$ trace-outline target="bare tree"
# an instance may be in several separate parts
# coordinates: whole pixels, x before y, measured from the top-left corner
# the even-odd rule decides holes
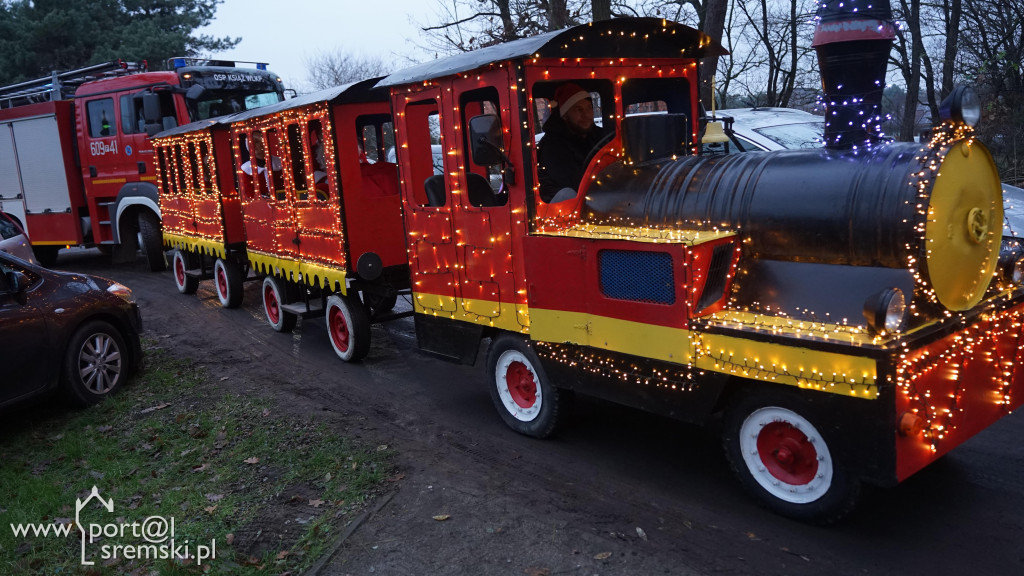
[[[316,89],[321,89],[384,75],[391,71],[391,67],[382,58],[354,55],[339,48],[332,52],[321,52],[305,60],[305,66],[307,70],[307,81]]]

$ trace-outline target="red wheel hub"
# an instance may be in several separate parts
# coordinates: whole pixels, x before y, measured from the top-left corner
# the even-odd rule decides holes
[[[788,484],[797,485],[806,485],[815,478],[818,468],[817,450],[804,433],[785,422],[773,422],[763,427],[757,438],[757,448],[761,461],[772,475],[777,479]]]
[[[331,310],[329,331],[330,329],[330,335],[338,350],[345,353],[348,349],[350,344],[350,335],[344,315],[340,309],[336,307]]]
[[[228,294],[227,278],[225,273],[223,267],[218,267],[217,271],[218,285],[218,289],[220,294],[222,298],[227,298]]]
[[[532,373],[524,363],[515,361],[510,364],[506,370],[505,381],[513,401],[522,408],[526,409],[531,407],[536,403],[537,397],[537,385]]]
[[[184,285],[186,279],[185,270],[184,264],[182,258],[175,258],[175,274],[179,285]]]
[[[272,324],[277,324],[280,319],[280,307],[275,292],[272,287],[268,285],[264,290],[264,301],[268,318]]]

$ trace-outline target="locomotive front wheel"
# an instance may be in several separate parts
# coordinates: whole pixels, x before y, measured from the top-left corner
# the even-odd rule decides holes
[[[198,278],[187,274],[187,270],[193,267],[194,256],[180,250],[175,250],[172,259],[172,267],[174,280],[179,293],[189,295],[194,294],[197,290],[199,283]]]
[[[328,297],[325,318],[330,341],[336,353],[343,361],[352,362],[360,360],[368,354],[370,346],[370,320],[365,307],[354,294],[343,296],[335,294]]]
[[[551,384],[535,351],[523,338],[509,334],[502,334],[492,341],[488,357],[488,372],[491,378],[490,395],[495,406],[505,423],[516,432],[536,438],[546,438],[556,431],[562,417],[566,392],[561,391]]]
[[[241,304],[243,293],[243,278],[242,267],[236,263],[218,258],[215,263],[214,270],[215,291],[222,307],[227,308],[236,308]]]
[[[282,285],[282,281],[272,276],[266,276],[263,282],[262,290],[264,309],[269,324],[276,332],[291,332],[295,327],[297,320],[297,314],[285,311],[281,306],[289,302],[283,297],[286,293]]]
[[[153,212],[143,211],[138,214],[138,225],[140,237],[140,244],[144,251],[151,271],[159,272],[165,270],[167,265],[163,246],[160,219]]]
[[[836,450],[836,445],[809,418],[807,407],[797,399],[781,395],[755,395],[742,400],[727,412],[724,431],[724,446],[728,460],[743,486],[762,504],[779,514],[803,521],[818,524],[831,524],[846,516],[852,509],[859,493],[859,482],[853,479]]]

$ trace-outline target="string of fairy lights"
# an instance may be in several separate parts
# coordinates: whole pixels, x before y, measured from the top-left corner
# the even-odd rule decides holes
[[[590,183],[599,183],[607,167],[624,160],[621,138],[614,138],[600,153],[574,202],[542,203],[535,171],[531,176],[533,202],[506,205],[507,222],[494,219],[498,211],[469,203],[466,175],[472,168],[464,142],[458,92],[474,90],[504,78],[513,102],[497,106],[505,143],[522,172],[529,171],[539,127],[532,119],[540,102],[528,88],[538,83],[580,79],[612,79],[614,112],[605,115],[619,127],[623,118],[622,87],[631,78],[679,78],[696,80],[697,62],[673,60],[560,58],[536,55],[526,58],[488,64],[472,71],[391,88],[405,220],[406,249],[417,312],[528,333],[529,329],[527,282],[553,279],[527,279],[522,263],[522,238],[530,234],[683,246],[679,262],[685,283],[688,341],[679,343],[688,360],[673,364],[571,343],[535,342],[538,354],[569,368],[631,384],[682,392],[697,391],[701,376],[710,371],[761,381],[793,383],[804,388],[871,398],[884,386],[894,387],[903,403],[925,422],[923,436],[933,451],[956,430],[973,389],[990,391],[994,404],[1007,412],[1013,404],[1013,376],[1024,311],[1003,309],[991,301],[983,312],[955,313],[943,307],[928,276],[926,230],[932,216],[929,199],[943,160],[953,145],[973,145],[972,129],[950,122],[937,128],[915,158],[917,169],[907,183],[912,189],[914,243],[906,244],[906,267],[914,279],[914,295],[908,301],[909,329],[877,335],[862,325],[805,309],[781,310],[755,303],[738,310],[732,299],[750,273],[742,254],[752,241],[740,227],[701,221],[676,222],[672,227],[640,226],[624,219],[589,220],[584,208]],[[327,200],[316,199],[311,146],[301,146],[307,205],[333,208],[337,218],[311,225],[300,221],[298,210],[275,210],[274,217],[272,245],[250,251],[279,258],[283,254],[345,269],[344,251],[296,254],[295,232],[302,224],[308,233],[342,239],[346,231],[337,205],[343,198],[328,103],[320,102],[232,126],[235,165],[242,164],[241,134],[276,129],[276,150],[287,150],[288,127],[295,126],[302,142],[309,143],[311,122],[320,121],[331,196]],[[893,366],[884,383],[874,382],[875,374],[854,374],[832,369],[774,363],[715,347],[703,335],[715,331],[766,336],[778,344],[800,348],[805,340],[847,347],[886,349]],[[158,164],[157,175],[163,190],[174,190],[178,182],[194,195],[222,196],[216,178],[207,178],[205,157],[194,163],[184,157],[214,146],[208,130],[157,140],[173,161]],[[428,121],[429,114],[409,113],[412,106],[432,101],[440,128],[436,139],[444,159],[441,174],[449,200],[436,207],[418,198],[425,168],[406,164],[412,158],[424,163],[433,140],[412,122]],[[732,245],[721,304],[698,311],[702,287],[709,281],[712,249],[722,243]],[[915,349],[907,333],[937,315],[964,328],[930,346]],[[282,174],[291,205],[300,199],[292,156],[282,153]],[[167,232],[216,241],[216,234],[190,229],[184,219],[164,219]],[[614,36],[645,43],[653,35],[608,29],[598,32],[598,42]],[[880,135],[882,118],[874,107],[863,116],[867,135]],[[242,211],[256,203],[277,203],[272,189],[269,198],[242,195]],[[596,39],[584,33],[563,39],[562,50]],[[829,109],[865,105],[862,97],[831,101]],[[685,59],[706,46],[689,46],[676,56]],[[969,381],[964,373],[978,376],[977,359],[989,365],[982,375]],[[854,154],[879,143],[869,141],[853,145]],[[209,179],[211,186],[197,193],[195,183]],[[673,35],[678,31],[666,23],[659,33]],[[975,287],[991,279],[980,274]],[[698,153],[694,132],[692,154]]]

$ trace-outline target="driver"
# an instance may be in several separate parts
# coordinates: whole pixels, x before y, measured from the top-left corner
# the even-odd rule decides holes
[[[566,200],[575,196],[586,167],[585,163],[593,147],[601,140],[604,131],[594,124],[594,109],[591,95],[575,83],[569,82],[557,87],[552,104],[553,108],[544,126],[544,135],[538,146],[540,193],[542,200],[549,203]]]

